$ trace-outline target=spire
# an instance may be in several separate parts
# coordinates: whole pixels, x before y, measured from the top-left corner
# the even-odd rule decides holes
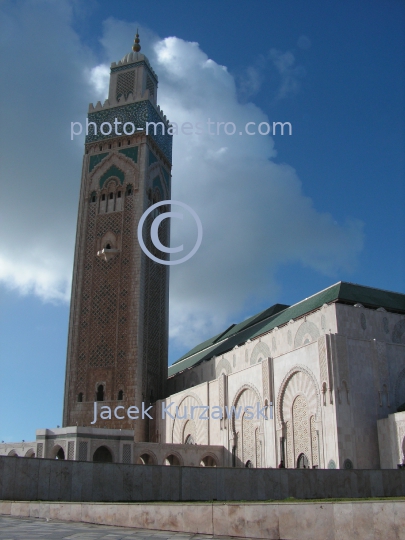
[[[138,28],[137,31],[133,46],[132,47],[133,51],[135,52],[139,52],[141,49],[139,36],[138,32]]]

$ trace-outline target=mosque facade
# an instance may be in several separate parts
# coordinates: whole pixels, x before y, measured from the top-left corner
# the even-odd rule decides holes
[[[38,430],[35,442],[0,443],[0,455],[142,464],[201,466],[372,469],[397,467],[405,459],[405,295],[344,282],[337,283],[291,306],[277,304],[198,345],[167,369],[169,266],[157,263],[142,252],[137,237],[138,224],[145,211],[157,202],[171,200],[172,139],[169,122],[157,103],[158,78],[140,47],[137,35],[132,52],[111,66],[109,94],[104,104],[90,105],[87,123],[78,218],[69,328],[63,420],[62,427]],[[168,220],[162,220],[157,233],[162,244],[168,246],[170,235]],[[164,204],[149,214],[146,230],[165,208]],[[155,248],[146,234],[144,243],[152,254]]]

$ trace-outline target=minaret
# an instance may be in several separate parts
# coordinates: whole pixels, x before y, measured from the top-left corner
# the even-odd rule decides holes
[[[142,252],[137,237],[137,225],[144,211],[155,202],[170,199],[172,137],[167,132],[168,122],[157,104],[158,78],[141,50],[138,32],[131,52],[117,63],[111,63],[109,94],[106,102],[89,106],[79,205],[69,325],[63,426],[91,426],[95,400],[99,401],[98,410],[104,405],[114,408],[121,405],[126,409],[134,404],[141,410],[141,402],[149,403],[164,397],[167,374],[168,325],[168,266],[154,262]],[[135,441],[148,441],[148,424],[140,420],[116,419],[112,413],[112,419],[99,419],[92,427],[135,429]],[[164,219],[158,231],[162,244],[169,245],[169,220]],[[153,254],[155,250],[146,231],[144,238],[147,247]],[[151,214],[146,223],[145,231],[156,214]],[[149,126],[146,130],[147,122],[154,122],[158,127]]]

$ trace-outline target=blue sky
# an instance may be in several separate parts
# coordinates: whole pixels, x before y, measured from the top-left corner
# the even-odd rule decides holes
[[[0,40],[2,51],[0,140],[1,222],[3,246],[0,255],[0,440],[34,439],[36,429],[61,424],[70,284],[83,140],[69,141],[70,121],[84,121],[88,104],[104,98],[108,64],[129,53],[138,24],[143,48],[160,79],[158,101],[173,122],[211,118],[218,121],[291,121],[293,136],[237,138],[228,137],[174,138],[173,196],[195,208],[204,223],[204,243],[193,259],[171,271],[171,361],[208,336],[276,302],[292,304],[340,280],[405,292],[404,71],[405,5],[400,1],[293,1],[205,2],[43,1],[1,2]]]

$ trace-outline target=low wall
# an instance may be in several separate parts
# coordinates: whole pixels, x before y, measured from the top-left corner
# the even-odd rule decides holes
[[[6,502],[0,501],[0,514],[18,517],[30,517],[81,522],[156,530],[173,531],[214,535],[273,540],[351,540],[356,539],[397,540],[405,538],[405,501],[383,501],[312,503],[172,503],[112,503],[78,503]]]
[[[405,470],[321,470],[299,469],[268,469],[154,466],[68,461],[32,458],[0,457],[0,499],[17,501],[30,500],[91,502],[160,501],[252,501],[277,500],[292,497],[299,499],[341,498],[390,497],[405,496]]]

